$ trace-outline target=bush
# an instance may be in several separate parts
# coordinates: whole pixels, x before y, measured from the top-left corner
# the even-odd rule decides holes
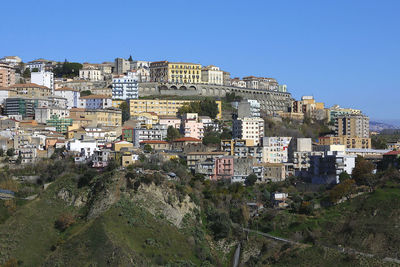
[[[55,222],[55,228],[61,231],[64,231],[74,223],[75,223],[75,219],[73,215],[68,213],[67,213],[60,215],[58,219]]]

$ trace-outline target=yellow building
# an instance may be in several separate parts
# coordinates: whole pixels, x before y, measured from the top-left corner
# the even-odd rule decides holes
[[[352,148],[367,149],[371,148],[371,138],[348,137],[344,136],[338,136],[340,137],[334,136],[328,136],[324,137],[320,137],[319,140],[319,145],[343,145],[347,147],[345,148]]]
[[[141,115],[146,112],[152,112],[158,115],[158,116],[163,115],[176,116],[178,111],[184,104],[197,101],[195,100],[174,100],[168,99],[164,100],[158,99],[147,100],[141,99],[129,99],[130,116],[136,116]],[[218,113],[216,117],[218,119],[222,119],[222,102],[218,100],[214,102],[216,102],[218,109]]]
[[[121,141],[113,143],[113,147],[114,151],[119,152],[117,151],[121,151],[121,149],[133,149],[133,143],[132,143],[125,141]]]
[[[196,84],[202,82],[201,71],[202,67],[201,64],[189,63],[179,62],[157,61],[159,62],[152,62],[150,65],[150,77],[151,81],[156,82],[181,83],[189,83]]]
[[[117,108],[119,108],[122,103],[127,101],[121,100],[112,100],[112,107]]]
[[[70,118],[74,119],[74,120],[78,121],[82,119],[90,120],[90,125],[96,126],[100,124],[103,126],[122,126],[122,114],[121,110],[117,109],[90,109],[72,108],[70,111]]]
[[[49,88],[45,86],[39,85],[33,83],[30,83],[26,84],[15,84],[9,87],[12,91],[10,91],[9,96],[10,97],[17,97],[36,98],[41,98],[49,96],[53,95],[52,94],[52,90]]]

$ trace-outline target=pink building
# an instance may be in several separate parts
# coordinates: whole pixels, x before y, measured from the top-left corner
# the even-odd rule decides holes
[[[234,173],[234,160],[232,156],[224,156],[215,159],[215,163],[214,174],[211,178],[213,180],[226,179],[230,179],[233,177]]]
[[[159,116],[159,124],[162,124],[167,125],[167,129],[170,125],[171,126],[177,129],[180,129],[181,121],[182,120],[178,118],[173,116]]]
[[[184,136],[187,137],[197,138],[198,139],[202,139],[204,135],[204,124],[198,120],[198,114],[196,113],[186,113],[182,119],[182,124],[184,132]]]

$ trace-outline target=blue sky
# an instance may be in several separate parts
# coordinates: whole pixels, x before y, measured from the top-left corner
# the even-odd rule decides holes
[[[400,97],[400,15],[400,1],[390,0],[344,0],[326,1],[320,0],[250,1],[173,1],[140,1],[130,0],[98,1],[88,0],[52,1],[46,0],[26,1],[2,1],[0,32],[0,56],[18,55],[26,62],[40,57],[49,59],[88,62],[112,61],[116,57],[127,57],[131,54],[136,59],[198,62],[204,65],[214,64],[231,73],[232,77],[241,77],[249,75],[273,77],[288,85],[289,90],[297,99],[303,95],[312,95],[329,106],[336,104],[346,107],[360,108],[373,119],[400,119],[400,111],[397,104]]]

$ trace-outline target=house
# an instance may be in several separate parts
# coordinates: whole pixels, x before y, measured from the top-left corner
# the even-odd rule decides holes
[[[166,150],[170,150],[171,146],[167,141],[157,140],[148,140],[140,142],[140,146],[143,150],[144,146],[149,145],[152,149],[154,151]]]
[[[188,167],[193,170],[196,168],[196,164],[199,162],[211,161],[214,162],[216,158],[224,156],[228,155],[227,154],[226,152],[216,151],[214,152],[193,152],[187,153],[186,158]]]
[[[196,138],[190,137],[182,137],[184,138],[179,138],[174,140],[172,143],[172,149],[177,151],[181,151],[187,146],[193,144],[202,144],[202,140]]]
[[[117,152],[122,150],[126,150],[133,149],[133,144],[129,142],[125,141],[120,141],[113,143],[113,150]]]

